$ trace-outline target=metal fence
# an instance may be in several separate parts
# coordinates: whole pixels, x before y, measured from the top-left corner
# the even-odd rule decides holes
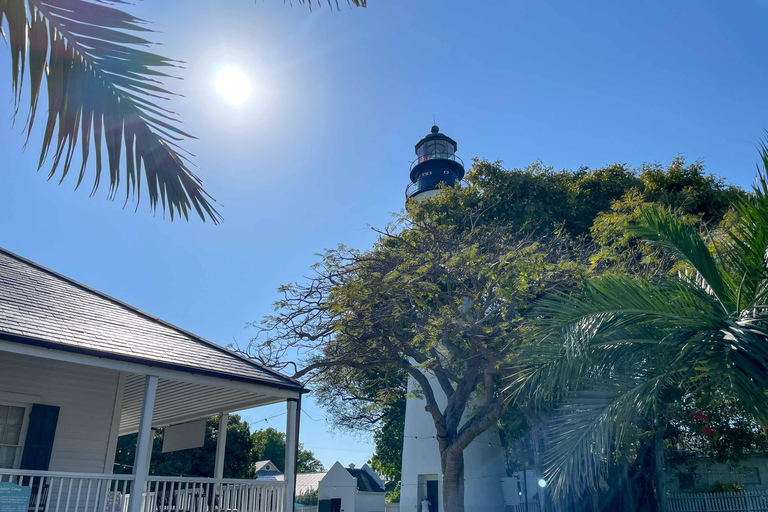
[[[669,499],[670,512],[768,512],[768,491],[748,491],[735,493],[712,493],[680,494],[672,495]]]

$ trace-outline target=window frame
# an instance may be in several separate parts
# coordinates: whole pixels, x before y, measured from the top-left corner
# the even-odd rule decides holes
[[[12,468],[4,468],[7,469],[19,469],[23,455],[29,421],[29,417],[32,408],[32,404],[3,399],[0,395],[0,406],[15,407],[24,409],[18,445],[4,444],[0,442],[0,446],[15,446],[18,448]]]

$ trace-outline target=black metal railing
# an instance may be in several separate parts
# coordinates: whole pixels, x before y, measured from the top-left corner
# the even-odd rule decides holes
[[[406,186],[405,193],[406,199],[410,198],[415,195],[419,192],[419,182],[414,183],[412,182]],[[469,186],[467,180],[462,179],[461,181],[457,182],[454,186],[462,187]],[[431,187],[428,189],[433,190]],[[440,183],[445,183],[444,181]]]

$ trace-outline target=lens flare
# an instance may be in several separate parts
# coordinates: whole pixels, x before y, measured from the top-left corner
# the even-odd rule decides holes
[[[250,80],[246,74],[238,68],[227,66],[216,74],[215,85],[218,92],[225,101],[234,104],[241,104],[249,98],[252,92],[252,88]]]

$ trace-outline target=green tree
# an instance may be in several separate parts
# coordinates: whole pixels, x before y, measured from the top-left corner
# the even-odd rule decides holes
[[[187,218],[191,210],[217,224],[221,218],[210,195],[202,188],[202,181],[190,170],[188,154],[178,145],[191,136],[179,128],[179,121],[175,113],[159,105],[157,99],[168,99],[175,94],[162,83],[179,66],[179,62],[142,49],[151,42],[144,38],[153,33],[142,20],[111,6],[125,3],[119,0],[99,2],[83,0],[0,0],[0,32],[8,43],[12,68],[12,96],[16,114],[20,107],[25,87],[29,95],[29,110],[26,123],[27,141],[31,135],[42,90],[46,91],[48,113],[39,162],[40,169],[49,155],[53,160],[49,174],[49,180],[60,170],[60,183],[69,172],[80,139],[82,165],[78,173],[76,188],[83,182],[92,145],[96,161],[92,195],[101,185],[102,150],[105,146],[109,175],[109,198],[114,198],[122,181],[125,185],[125,202],[133,196],[138,203],[143,178],[152,210],[160,203],[172,219],[177,215]],[[347,0],[353,5],[365,7],[367,0]],[[7,31],[3,30],[3,19],[7,20]]]
[[[286,439],[285,434],[271,427],[254,432],[251,436],[253,451],[254,462],[261,460],[271,460],[276,467],[282,472],[285,470],[285,455]],[[321,472],[325,470],[321,462],[315,457],[313,452],[304,448],[303,444],[300,443],[297,458],[297,472],[301,473],[316,472]]]
[[[380,427],[374,431],[373,436],[375,451],[369,462],[372,469],[389,480],[395,482],[395,486],[387,491],[387,502],[394,503],[399,502],[402,467],[406,398],[404,392],[393,402],[385,406]]]
[[[150,475],[213,477],[216,446],[218,435],[218,418],[213,417],[206,420],[206,433],[203,447],[165,453],[161,453],[165,429],[158,429],[154,436]],[[239,415],[231,414],[228,421],[227,439],[224,469],[224,478],[252,478],[253,447],[248,423],[241,420]],[[127,474],[132,473],[137,434],[130,434],[119,437],[115,461],[115,473]]]
[[[589,279],[578,292],[552,296],[540,302],[538,340],[528,353],[528,367],[517,373],[513,386],[518,398],[554,408],[551,424],[554,443],[548,457],[546,473],[552,493],[556,496],[582,493],[584,489],[595,489],[617,452],[638,441],[638,427],[652,435],[651,443],[656,464],[655,491],[660,509],[665,510],[665,486],[660,469],[665,431],[677,401],[713,400],[723,393],[735,397],[742,412],[762,426],[768,425],[768,315],[765,303],[768,285],[765,257],[768,239],[768,183],[762,171],[750,197],[734,196],[737,218],[713,237],[685,217],[658,206],[639,208],[636,224],[625,227],[633,236],[662,249],[683,266],[679,273],[647,279],[634,275],[607,275]],[[768,166],[768,149],[761,150],[764,169]]]
[[[572,280],[578,266],[559,267],[563,254],[568,254],[569,244],[563,239],[522,235],[505,226],[471,229],[439,222],[425,214],[405,218],[408,227],[397,233],[383,232],[374,250],[363,253],[341,249],[327,252],[317,268],[318,276],[308,284],[284,287],[285,299],[279,302],[280,312],[266,323],[273,336],[263,343],[261,358],[275,364],[279,355],[299,349],[312,355],[298,375],[312,375],[319,379],[338,368],[374,369],[389,366],[404,372],[418,382],[437,430],[443,478],[443,505],[450,512],[463,510],[463,450],[479,435],[496,423],[507,405],[501,383],[503,364],[517,346],[515,329],[521,320],[521,313],[532,300],[557,287],[556,274],[563,276],[560,281]],[[448,398],[446,408],[438,406],[437,390]],[[479,213],[472,208],[465,213],[469,216]]]

